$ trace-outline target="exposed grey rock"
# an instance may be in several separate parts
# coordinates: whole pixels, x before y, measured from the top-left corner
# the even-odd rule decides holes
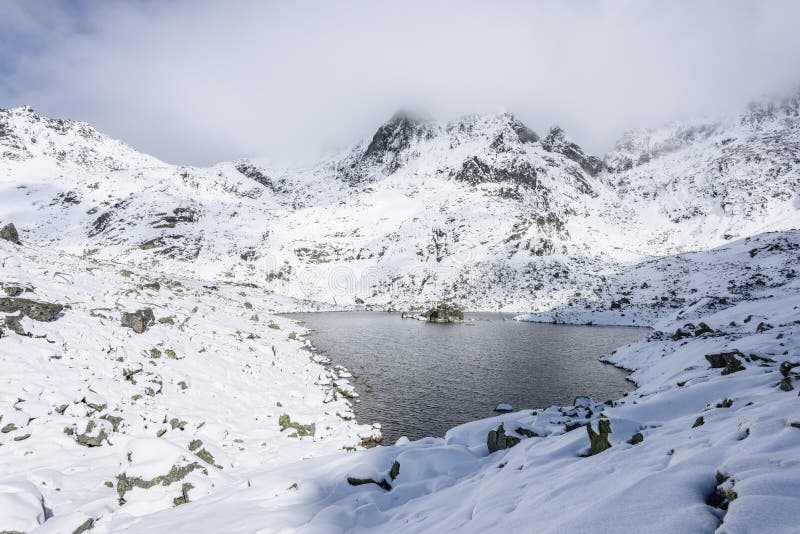
[[[75,441],[79,444],[88,447],[95,447],[100,446],[107,440],[108,436],[104,427],[99,425],[93,420],[89,420],[83,434],[75,433]]]
[[[285,430],[288,428],[292,428],[296,430],[296,434],[293,434],[294,437],[315,436],[315,423],[307,424],[303,424],[292,422],[288,414],[284,414],[279,417],[279,424],[281,431]]]
[[[8,223],[0,229],[0,239],[1,239],[17,244],[21,244],[19,238],[18,231],[13,223]]]
[[[140,477],[128,477],[125,472],[117,476],[117,490],[120,506],[126,503],[124,496],[129,491],[136,488],[148,489],[157,485],[168,486],[173,483],[181,480],[194,470],[200,467],[196,461],[183,466],[173,465],[170,470],[166,475],[158,476],[150,480],[146,480]],[[186,495],[188,489],[184,486],[182,489],[182,496]]]
[[[183,482],[181,490],[181,495],[173,500],[174,505],[177,506],[190,502],[189,494],[187,493],[195,487],[191,483]]]
[[[553,126],[547,136],[541,142],[543,148],[548,151],[558,153],[577,163],[587,173],[592,176],[596,175],[603,167],[603,163],[598,157],[587,155],[580,146],[570,140],[559,126]]]
[[[24,288],[17,286],[4,286],[3,289],[5,293],[8,297],[16,297],[24,292]]]
[[[144,308],[134,312],[123,312],[121,319],[121,326],[133,329],[137,333],[143,333],[147,328],[155,323],[155,319],[154,314],[151,308]]]
[[[732,489],[734,481],[727,475],[717,472],[715,475],[716,486],[713,492],[706,498],[706,504],[722,510],[727,510],[730,503],[738,497],[737,493]]]
[[[76,528],[71,534],[81,534],[93,528],[95,522],[94,518],[89,518]]]
[[[21,314],[37,321],[46,322],[50,322],[56,320],[65,306],[55,303],[40,302],[24,298],[0,298],[0,312],[9,313],[21,312]]]
[[[347,477],[347,481],[350,485],[355,486],[363,485],[368,484],[375,484],[388,491],[392,489],[392,487],[384,478],[380,481],[376,481],[370,478],[365,478]]]
[[[594,431],[591,424],[586,425],[587,431],[590,441],[590,450],[589,455],[594,455],[611,448],[611,444],[609,443],[608,436],[611,432],[611,427],[610,420],[602,418],[598,420],[598,432]]]
[[[510,448],[519,443],[520,439],[516,437],[508,435],[505,432],[504,425],[501,423],[497,429],[489,431],[487,438],[487,446],[491,454],[499,450]]]
[[[398,461],[394,461],[389,473],[390,478],[392,481],[396,479],[399,474],[400,470],[400,464]]]
[[[780,365],[779,369],[783,377],[788,377],[792,371],[794,367],[800,366],[800,364],[794,363],[787,361],[783,361]]]
[[[713,333],[714,331],[706,323],[702,322],[697,326],[692,323],[687,323],[682,327],[678,328],[671,338],[676,341],[684,338],[699,337],[707,333]]]
[[[706,355],[705,357],[713,368],[724,368],[721,374],[725,375],[740,371],[745,369],[741,361],[736,357],[738,356],[744,359],[744,355],[737,350],[726,352]]]
[[[464,317],[463,309],[458,305],[446,303],[441,303],[434,308],[428,310],[421,315],[429,322],[447,323],[463,321]]]

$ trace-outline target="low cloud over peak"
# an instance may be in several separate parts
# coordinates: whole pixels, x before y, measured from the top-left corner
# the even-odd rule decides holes
[[[306,162],[372,135],[399,107],[428,110],[440,120],[463,114],[512,110],[519,119],[538,132],[557,122],[590,151],[603,153],[624,130],[702,114],[719,114],[742,108],[751,99],[792,89],[800,82],[800,34],[794,25],[800,18],[800,3],[790,1],[674,2],[405,2],[392,5],[381,2],[229,2],[179,1],[170,3],[65,1],[60,3],[5,2],[0,7],[0,108],[28,104],[45,114],[84,120],[146,152],[171,162],[204,164],[246,156],[265,157],[280,164]]]

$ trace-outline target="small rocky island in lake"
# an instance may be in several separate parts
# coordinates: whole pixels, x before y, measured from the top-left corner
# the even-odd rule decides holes
[[[436,306],[426,311],[418,316],[419,319],[429,322],[444,323],[464,322],[464,313],[463,308],[455,304],[449,303],[441,303]]]

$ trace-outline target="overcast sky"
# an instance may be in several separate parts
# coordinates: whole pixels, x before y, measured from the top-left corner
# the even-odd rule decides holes
[[[556,122],[588,150],[601,154],[627,128],[658,125],[671,119],[732,111],[763,94],[784,92],[800,86],[800,1],[688,1],[460,2],[207,1],[4,1],[0,2],[0,108],[28,104],[43,114],[84,120],[139,149],[173,163],[206,164],[248,156],[266,158],[278,164],[306,163],[369,135],[399,107],[420,108],[443,120],[465,113],[511,111],[540,133]]]

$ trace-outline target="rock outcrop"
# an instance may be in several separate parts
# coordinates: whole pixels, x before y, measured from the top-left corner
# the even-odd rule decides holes
[[[446,323],[459,322],[464,320],[464,313],[462,308],[458,305],[446,303],[440,303],[439,305],[426,311],[421,315],[425,320],[429,322]]]
[[[155,323],[155,317],[151,308],[144,308],[134,312],[123,312],[121,319],[121,326],[133,329],[137,333],[143,333],[147,328]]]
[[[520,442],[519,438],[506,434],[503,423],[497,429],[489,431],[487,438],[487,446],[490,453],[505,449],[510,448],[516,445]]]
[[[0,239],[2,239],[16,244],[20,244],[18,232],[14,224],[12,223],[8,223],[0,229]]]

